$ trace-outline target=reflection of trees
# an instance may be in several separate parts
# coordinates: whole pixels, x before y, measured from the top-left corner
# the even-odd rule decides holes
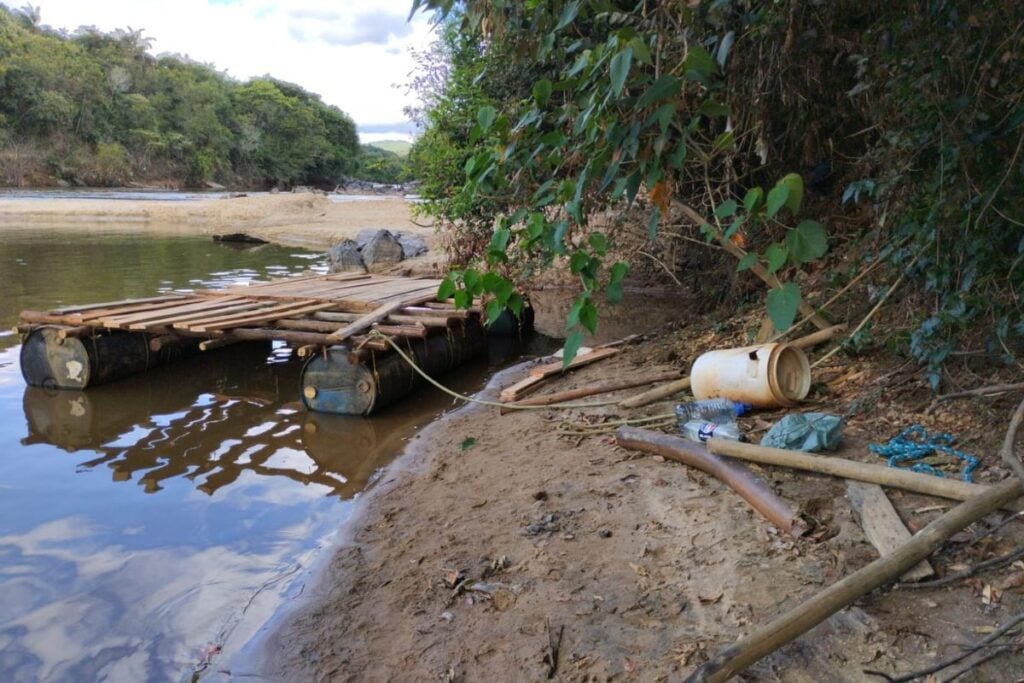
[[[180,476],[199,483],[197,488],[209,494],[236,481],[246,471],[265,476],[283,476],[301,483],[323,485],[334,495],[349,497],[363,488],[373,473],[401,447],[401,440],[423,416],[422,410],[397,411],[370,419],[304,413],[296,399],[300,367],[298,363],[266,363],[266,347],[237,346],[216,353],[216,364],[209,354],[86,392],[50,391],[28,386],[22,399],[29,430],[23,444],[48,443],[70,452],[90,449],[99,455],[80,464],[90,469],[104,464],[112,470],[115,482],[136,478],[148,493],[161,490],[161,482]]]

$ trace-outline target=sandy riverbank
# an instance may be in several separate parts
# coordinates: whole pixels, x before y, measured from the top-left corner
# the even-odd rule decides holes
[[[402,198],[384,198],[361,201],[333,202],[324,195],[309,193],[281,193],[189,201],[101,199],[0,199],[0,223],[7,227],[78,229],[131,230],[141,229],[174,233],[196,233],[206,235],[224,232],[244,232],[279,243],[314,248],[325,248],[366,228],[382,228],[421,234],[433,245],[435,232],[429,227],[422,227],[412,222],[409,204]]]
[[[678,680],[727,644],[876,558],[847,501],[843,480],[770,468],[754,470],[815,525],[811,535],[797,540],[781,534],[721,483],[691,469],[617,448],[610,435],[560,436],[564,423],[599,422],[623,414],[616,408],[500,415],[491,407],[473,407],[455,412],[426,428],[371,492],[303,608],[288,617],[268,641],[261,672],[268,680],[316,681],[409,680],[479,681],[562,680],[571,681]],[[876,591],[755,666],[744,681],[873,681],[865,669],[897,673],[914,670],[957,651],[955,643],[979,638],[1022,608],[1022,596],[1008,588],[997,603],[983,597],[982,583],[965,582],[938,589]],[[722,333],[668,333],[553,383],[550,391],[667,369],[698,346],[737,344],[749,321],[733,320]],[[870,412],[848,418],[841,457],[869,460],[865,445],[903,420],[921,419],[930,428],[950,427],[956,413],[908,414],[905,402],[884,392]],[[820,369],[818,378],[857,376],[817,389],[811,403],[815,409],[839,412],[893,369],[883,363],[841,361]],[[1011,527],[973,546],[951,544],[935,564],[941,570],[1013,548],[1021,533]],[[890,490],[892,500],[913,530],[921,527],[949,506],[942,501]],[[980,668],[962,680],[1010,680],[1020,673],[1024,660],[1019,654]],[[774,411],[743,419],[743,428],[755,438],[785,411]],[[504,374],[483,396],[491,398],[526,372]],[[630,414],[659,414],[671,409],[669,401]],[[980,480],[999,475],[994,457]],[[559,642],[555,665],[550,660],[553,642]]]

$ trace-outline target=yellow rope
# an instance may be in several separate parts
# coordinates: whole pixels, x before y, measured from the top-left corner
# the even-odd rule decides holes
[[[546,405],[535,405],[525,406],[512,403],[503,403],[476,398],[461,394],[443,385],[430,376],[423,370],[389,337],[374,329],[367,337],[377,336],[384,339],[401,358],[417,373],[436,388],[458,400],[510,410],[578,409],[600,407],[617,404],[619,400],[583,403],[558,403]]]

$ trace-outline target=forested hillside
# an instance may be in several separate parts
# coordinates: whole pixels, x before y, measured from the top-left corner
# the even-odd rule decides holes
[[[298,86],[265,77],[241,83],[207,65],[172,56],[153,57],[146,52],[150,42],[140,31],[120,30],[107,34],[87,26],[67,35],[40,25],[38,12],[30,7],[15,12],[0,5],[0,185],[33,186],[61,183],[107,186],[136,182],[156,182],[198,187],[209,181],[244,187],[287,186],[297,184],[329,186],[358,169],[360,152],[354,123],[348,115]]]

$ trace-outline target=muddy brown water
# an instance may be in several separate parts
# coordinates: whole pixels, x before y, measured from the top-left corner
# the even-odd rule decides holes
[[[188,681],[226,641],[241,639],[302,589],[301,573],[349,514],[356,498],[420,427],[453,405],[439,391],[427,390],[372,419],[312,414],[298,403],[299,366],[285,349],[262,344],[231,347],[84,392],[50,391],[26,387],[18,370],[19,336],[5,331],[0,338],[0,681]],[[243,250],[201,238],[103,231],[46,232],[0,227],[0,330],[11,330],[19,311],[151,295],[155,292],[225,285],[323,267],[320,254],[270,245]],[[494,346],[489,357],[445,379],[455,389],[471,393],[482,386],[487,375],[519,352]]]

